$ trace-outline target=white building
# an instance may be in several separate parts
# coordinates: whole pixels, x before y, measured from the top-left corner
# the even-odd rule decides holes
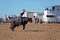
[[[49,10],[45,10],[44,12],[43,19],[44,22],[60,22],[60,5],[56,5],[51,7],[53,8]]]
[[[44,11],[43,20],[45,22],[56,22],[56,15],[47,10]]]
[[[45,22],[54,22],[52,23],[56,22],[60,22],[60,5],[54,5],[56,6],[52,6],[50,10],[43,10],[45,11],[41,13],[39,12],[27,12],[26,10],[23,16],[24,17],[28,17],[33,19],[34,17],[34,16],[38,18],[40,23],[40,21]]]

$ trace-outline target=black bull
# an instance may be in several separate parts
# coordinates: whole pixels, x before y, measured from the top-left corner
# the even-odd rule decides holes
[[[17,26],[22,25],[23,27],[23,31],[25,29],[25,25],[29,22],[32,22],[32,19],[30,18],[25,17],[27,18],[23,18],[20,20],[16,20],[18,21],[14,20],[15,21],[11,22],[11,27],[9,27],[13,30],[11,31],[14,31],[14,28]]]

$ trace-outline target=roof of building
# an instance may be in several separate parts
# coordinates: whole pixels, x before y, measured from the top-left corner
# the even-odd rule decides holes
[[[41,12],[26,12],[29,13],[35,13],[43,15],[45,13]]]
[[[55,6],[51,6],[54,7],[60,7],[60,5],[53,5]]]

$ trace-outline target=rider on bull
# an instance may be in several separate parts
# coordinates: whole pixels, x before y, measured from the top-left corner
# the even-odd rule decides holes
[[[26,13],[25,9],[23,9],[21,14],[21,18],[26,18],[27,17],[27,13]]]
[[[26,9],[23,9],[21,15],[21,23],[23,19],[23,18],[27,18],[27,14],[25,10]]]

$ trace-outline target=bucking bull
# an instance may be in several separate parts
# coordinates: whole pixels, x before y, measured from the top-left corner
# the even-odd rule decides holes
[[[26,25],[28,22],[32,22],[31,18],[25,17],[21,17],[21,20],[20,20],[17,18],[15,18],[15,20],[11,22],[10,30],[11,28],[13,32],[15,30],[13,29],[17,26],[23,25],[21,26],[23,26],[23,30],[24,30]]]

